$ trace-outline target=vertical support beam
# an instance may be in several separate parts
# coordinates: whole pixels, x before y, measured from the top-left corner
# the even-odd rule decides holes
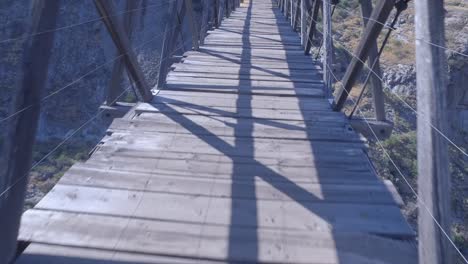
[[[115,9],[110,1],[102,0],[94,0],[95,5],[103,20],[113,40],[116,45],[118,50],[125,60],[126,65],[129,72],[133,79],[136,83],[138,90],[143,101],[147,102],[151,100],[152,98],[151,90],[145,79],[142,71],[138,64],[136,57],[131,47],[130,42],[128,37],[125,33],[124,28],[122,24],[115,15]]]
[[[219,20],[219,8],[220,10],[219,0],[214,0],[214,15],[215,27],[218,28],[219,28],[220,21]]]
[[[419,263],[429,264],[446,263],[454,263],[449,241],[442,232],[432,217],[439,222],[441,227],[450,235],[450,177],[448,169],[448,159],[447,142],[432,128],[431,124],[443,133],[447,133],[447,79],[446,59],[443,47],[445,47],[444,28],[444,1],[415,0],[416,51],[417,85],[417,104],[418,118],[417,122],[418,192],[419,197],[425,205],[419,204],[418,224],[419,244]],[[439,47],[429,45],[427,41],[433,43]],[[426,207],[431,213],[427,212]]]
[[[352,59],[342,80],[343,85],[340,88],[335,98],[335,104],[333,108],[336,111],[340,111],[346,102],[348,95],[351,91],[359,74],[363,67],[363,62],[365,62],[369,54],[370,47],[373,42],[375,42],[392,10],[396,0],[379,0],[367,24],[367,25],[354,54],[355,55]]]
[[[23,60],[23,78],[15,99],[15,105],[14,112],[29,107],[29,109],[23,112],[10,123],[7,134],[7,139],[2,149],[5,158],[0,163],[4,174],[0,175],[0,263],[11,263],[16,253],[18,231],[23,210],[25,195],[27,188],[28,176],[32,160],[32,153],[40,112],[41,93],[47,80],[50,55],[54,41],[54,31],[44,34],[39,34],[25,42]],[[55,28],[59,7],[59,0],[38,0],[33,2],[32,9],[31,34],[45,31]]]
[[[191,30],[192,40],[192,46],[194,50],[198,50],[199,48],[199,34],[197,28],[195,24],[193,13],[194,13],[193,9],[192,0],[185,0],[186,8],[186,14],[188,17],[189,22]]]
[[[225,4],[225,15],[228,19],[230,14],[230,9],[229,0],[224,0]]]
[[[120,58],[114,63],[113,67],[111,79],[107,92],[106,105],[113,105],[120,95],[122,94],[123,90],[121,86],[121,80],[124,68],[124,58]],[[125,32],[131,40],[133,19],[134,15],[134,11],[137,7],[139,3],[139,0],[126,0],[126,12],[124,18],[123,24]],[[119,50],[117,55],[121,55],[120,54]]]
[[[290,9],[289,7],[290,13],[290,25],[293,26],[294,20],[295,0],[290,0]]]
[[[173,48],[173,42],[172,44],[173,35],[175,35],[175,23],[178,23],[177,14],[177,5],[178,5],[177,1],[172,1],[169,5],[169,17],[172,19],[166,23],[162,48],[161,53],[159,69],[157,85],[158,89],[160,89],[164,87],[166,80],[167,72],[168,68],[167,63],[167,58],[171,52],[171,48]]]
[[[325,86],[325,94],[330,98],[332,95],[332,79],[331,72],[333,69],[333,52],[332,37],[331,4],[331,0],[323,0],[323,7],[322,11],[323,17],[323,34],[324,32],[323,41],[324,48],[323,69],[323,78]]]
[[[372,41],[370,45],[369,52],[368,61],[367,59],[368,66],[371,70],[370,81],[372,88],[373,101],[376,120],[379,121],[386,121],[385,112],[384,96],[383,89],[381,79],[381,70],[379,60],[378,49],[376,41]],[[368,19],[371,15],[373,9],[371,0],[360,0],[361,11],[362,13],[364,26],[366,26]]]
[[[300,25],[301,33],[300,31],[301,41],[301,45],[303,45],[304,46],[306,38],[306,31],[307,17],[308,11],[306,7],[306,1],[309,1],[307,0],[303,0],[301,1],[300,18]]]
[[[177,45],[177,41],[179,36],[180,36],[180,40],[182,44],[182,48],[185,52],[185,42],[183,38],[183,34],[182,30],[183,28],[183,24],[185,20],[185,16],[187,11],[186,6],[186,2],[184,1],[180,1],[182,2],[177,2],[181,4],[181,6],[177,5],[177,9],[175,19],[176,17],[176,23],[175,21],[176,26],[174,30],[174,35],[173,33],[171,43],[173,43],[173,46],[169,48],[171,48],[171,53],[169,54],[173,54],[175,50],[173,49],[180,46],[181,45]]]
[[[305,47],[305,54],[309,56],[310,52],[312,46],[312,42],[316,29],[316,25],[318,17],[318,15],[321,3],[321,0],[314,0],[311,13],[310,25],[308,29],[306,42]]]
[[[296,0],[296,6],[294,14],[294,18],[293,21],[294,21],[293,26],[293,30],[296,32],[299,24],[299,19],[301,12],[302,0]]]

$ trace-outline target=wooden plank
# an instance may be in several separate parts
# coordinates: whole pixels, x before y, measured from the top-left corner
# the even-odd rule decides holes
[[[116,259],[128,253],[149,255],[146,260],[153,258],[157,259],[159,255],[178,258],[204,260],[237,261],[243,262],[252,260],[249,255],[244,254],[258,242],[261,246],[255,260],[267,262],[278,261],[301,263],[342,263],[343,261],[351,263],[374,263],[379,260],[383,263],[391,263],[396,260],[400,263],[414,263],[415,256],[414,251],[409,245],[387,239],[356,233],[309,232],[290,230],[284,231],[259,229],[255,231],[257,239],[253,241],[245,238],[252,237],[253,230],[245,227],[207,226],[203,230],[201,224],[189,223],[172,223],[142,219],[133,219],[105,216],[58,212],[46,212],[38,210],[33,210],[26,212],[31,222],[25,222],[23,238],[38,243],[45,241],[52,241],[52,245],[67,245],[75,248],[84,249],[110,250]],[[235,253],[230,253],[226,251],[230,242],[236,249]],[[67,221],[75,224],[77,228],[72,230],[66,228]],[[46,227],[49,232],[43,237],[40,231]],[[70,233],[66,237],[59,235],[64,233]],[[91,257],[98,254],[93,250]],[[122,234],[114,230],[123,230]],[[345,255],[337,254],[337,251]]]
[[[327,101],[321,98],[307,97],[276,97],[265,95],[249,95],[249,100],[240,100],[239,94],[227,93],[220,93],[198,92],[194,93],[189,91],[163,90],[158,97],[153,100],[153,104],[183,105],[197,109],[213,110],[213,112],[217,112],[214,107],[222,107],[229,112],[235,112],[237,107],[238,111],[244,108],[261,109],[284,110],[309,111],[315,111],[319,116],[329,117],[333,116],[337,118],[335,121],[344,121],[344,114],[337,112],[329,112],[330,107]],[[155,109],[158,105],[151,105],[142,104],[136,107],[136,111],[142,111]],[[218,112],[221,116],[223,112]],[[271,115],[269,118],[274,119]]]
[[[270,70],[273,69],[302,69],[306,70],[308,69],[313,70],[318,69],[316,65],[309,63],[291,63],[285,62],[261,61],[257,61],[249,64],[254,68],[260,68],[258,69],[266,68]],[[191,65],[206,65],[216,67],[233,67],[241,65],[248,64],[244,61],[240,60],[235,60],[227,62],[219,59],[204,59],[196,58],[198,59],[184,58],[183,63]]]
[[[310,110],[300,111],[293,109],[283,109],[285,110],[262,108],[257,108],[253,109],[245,108],[238,109],[234,107],[218,106],[214,106],[207,108],[193,106],[193,105],[184,104],[164,105],[165,104],[154,107],[140,107],[137,111],[139,118],[151,117],[152,114],[157,113],[162,113],[168,115],[172,114],[201,115],[215,117],[232,117],[239,118],[273,120],[302,121],[301,122],[309,121],[306,123],[311,124],[317,122],[337,122],[344,125],[344,118],[341,114],[336,116],[330,115],[323,115],[323,111],[318,111]],[[254,120],[248,121],[253,122]]]
[[[200,262],[200,260],[196,258],[188,258],[173,256],[165,256],[153,254],[118,251],[112,251],[108,249],[73,246],[54,245],[39,243],[31,243],[26,249],[20,257],[14,262],[18,264],[61,264],[65,263],[70,264],[107,263],[133,264],[136,263],[154,263],[177,264],[195,264]],[[204,263],[211,264],[219,264],[224,262],[203,260]]]
[[[402,201],[391,182],[384,182],[384,184],[361,184],[357,181],[349,184],[327,184],[304,182],[281,182],[275,183],[279,189],[260,179],[254,179],[252,184],[249,180],[240,181],[227,178],[218,178],[215,182],[210,178],[182,176],[176,177],[169,177],[155,173],[151,174],[103,170],[82,170],[76,169],[65,174],[60,181],[61,185],[98,187],[99,188],[166,193],[181,194],[215,197],[232,197],[252,200],[256,199],[265,200],[291,200],[291,198],[279,190],[289,190],[293,192],[295,188],[299,187],[314,195],[321,202],[361,203],[372,204],[394,204],[403,205]],[[309,201],[311,196],[299,192],[295,199]],[[255,194],[248,191],[251,184],[255,186]],[[232,188],[241,190],[233,193]]]
[[[39,202],[36,208],[43,210],[64,211],[91,214],[110,215],[174,222],[181,222],[204,223],[208,225],[229,225],[237,227],[264,228],[317,231],[329,231],[334,230],[340,232],[366,232],[397,237],[411,237],[415,234],[406,223],[400,214],[394,214],[399,208],[391,205],[325,203],[293,200],[254,200],[218,197],[210,197],[194,195],[135,191],[63,185],[59,184],[53,188],[47,196]],[[234,208],[252,208],[252,201],[256,206],[256,211],[246,210],[238,210]],[[253,218],[252,214],[261,215],[255,224],[248,220]],[[231,224],[230,215],[234,213],[239,220]],[[285,193],[289,196],[295,197],[298,195],[291,193]],[[312,199],[318,199],[309,194]]]
[[[233,168],[228,164],[220,164],[216,167],[212,166],[199,166],[207,163],[194,160],[182,166],[174,166],[185,162],[184,161],[172,159],[163,159],[170,164],[161,163],[154,167],[147,168],[139,166],[128,166],[130,163],[115,165],[110,162],[100,163],[102,159],[94,160],[91,159],[84,164],[77,163],[66,173],[74,176],[79,175],[115,174],[117,175],[124,174],[135,175],[135,184],[138,184],[139,179],[150,176],[174,179],[183,178],[192,178],[212,180],[214,178],[220,180],[231,180],[234,175],[227,173],[219,175],[218,171],[228,171]],[[314,184],[318,183],[322,184],[353,185],[379,185],[380,181],[376,181],[376,176],[369,171],[359,170],[349,171],[332,168],[321,168],[320,171],[310,169],[305,171],[290,167],[281,169],[269,167],[270,171],[262,173],[262,177],[268,177],[268,182],[273,185],[285,183],[288,184],[292,182],[296,184]],[[246,164],[245,169],[241,169],[239,173],[235,175],[235,182],[240,183],[247,183],[252,182],[252,177],[248,176],[254,172],[261,171],[260,166]],[[192,166],[194,168],[186,171],[183,168]],[[278,174],[285,176],[283,177],[273,177]],[[322,177],[322,175],[327,175],[327,177]],[[240,172],[245,171],[245,173]]]
[[[233,72],[241,75],[245,75],[260,76],[258,75],[267,76],[279,76],[286,77],[290,76],[294,77],[315,76],[319,74],[318,67],[316,69],[310,68],[312,69],[262,69],[254,67],[250,68],[245,68],[238,65],[227,66],[221,67],[210,67],[202,65],[191,65],[183,63],[179,63],[174,65],[174,72],[182,72],[203,73],[207,72],[216,73],[226,73],[226,71]]]
[[[303,128],[302,130],[292,131],[290,127],[280,122],[273,122],[265,120],[252,119],[253,132],[248,132],[236,127],[236,129],[230,127],[226,128],[221,125],[202,124],[190,121],[183,121],[178,124],[164,114],[159,115],[164,118],[139,119],[131,121],[123,120],[114,121],[109,130],[114,132],[122,131],[147,133],[151,132],[185,134],[195,133],[199,135],[204,135],[215,134],[221,136],[229,136],[259,138],[296,139],[309,140],[320,140],[356,142],[362,141],[353,130],[348,130],[345,126],[332,126],[322,125],[322,123],[316,125],[315,129],[309,128]],[[232,118],[223,122],[233,121],[242,122],[242,120]],[[190,119],[191,115],[185,115],[183,119]],[[278,127],[271,127],[271,123],[277,126]],[[319,130],[319,126],[324,128]],[[211,118],[205,116],[200,117]],[[283,124],[284,128],[280,128]]]
[[[292,134],[283,136],[285,138],[293,138],[324,134],[331,133],[344,133],[354,140],[355,132],[351,129],[349,125],[341,116],[321,115],[317,112],[317,117],[313,120],[298,120],[276,119],[253,117],[245,117],[239,118],[234,115],[224,114],[188,114],[176,113],[172,114],[168,113],[156,113],[158,112],[145,113],[144,111],[139,113],[139,117],[133,120],[123,119],[116,119],[114,128],[124,129],[123,124],[128,124],[127,130],[131,130],[136,126],[149,129],[154,125],[155,132],[158,128],[155,123],[160,122],[163,124],[176,124],[175,119],[182,119],[187,123],[191,120],[196,121],[193,125],[206,125],[213,129],[217,128],[224,129],[217,132],[222,133],[228,133],[233,129],[232,127],[239,123],[251,123],[248,125],[253,125],[254,130],[250,134],[255,133],[260,137],[272,137],[281,135],[280,131],[291,131]],[[275,134],[270,134],[266,133],[262,135],[263,131],[269,131]],[[230,127],[226,128],[227,123]],[[247,136],[250,133],[245,133]]]
[[[180,77],[177,81],[167,83],[165,90],[188,91],[196,92],[225,93],[239,94],[258,95],[280,96],[284,97],[289,96],[301,96],[315,98],[323,98],[323,91],[319,89],[321,86],[312,86],[307,87],[305,86],[297,88],[291,83],[286,83],[285,87],[275,87],[273,82],[254,81],[259,84],[255,86],[242,86],[239,91],[239,86],[236,81],[230,82],[230,80],[224,81],[224,86],[216,85],[216,80],[208,79],[184,78],[182,81]],[[208,83],[210,84],[203,84]]]
[[[289,162],[295,164],[307,161],[307,166],[314,167],[314,160],[322,160],[326,161],[325,165],[340,167],[352,167],[353,164],[347,164],[354,162],[357,157],[361,158],[359,162],[354,164],[358,167],[369,169],[367,158],[362,151],[363,144],[359,142],[352,142],[343,140],[340,145],[332,141],[321,141],[311,142],[307,140],[274,139],[258,138],[253,142],[251,138],[238,137],[240,138],[211,135],[183,134],[178,134],[160,133],[156,134],[146,133],[147,134],[140,133],[137,138],[132,138],[133,134],[129,132],[115,133],[107,139],[101,148],[106,146],[118,148],[135,148],[133,149],[141,148],[141,154],[150,151],[172,151],[180,153],[194,153],[212,155],[222,155],[221,159],[240,156],[247,157],[246,162],[253,163],[257,162],[252,158],[260,159],[273,164],[280,164],[280,161]],[[347,157],[340,165],[340,160],[332,155],[340,154],[344,157]],[[348,158],[345,153],[354,153],[354,156]],[[293,156],[300,160],[293,161]],[[355,153],[361,149],[361,153]]]
[[[179,76],[170,74],[167,79],[167,83],[177,85],[184,84],[196,86],[204,86],[209,87],[210,85],[214,85],[219,84],[219,88],[221,89],[226,86],[231,87],[236,87],[238,90],[246,92],[247,91],[259,90],[262,86],[270,90],[280,90],[286,88],[289,90],[284,93],[294,93],[295,90],[304,89],[321,89],[323,86],[323,82],[320,80],[313,80],[310,82],[294,81],[286,82],[278,82],[274,80],[252,80],[244,81],[237,79],[224,79],[210,78],[202,76],[195,77],[187,76]]]
[[[227,75],[222,73],[200,72],[183,72],[175,71],[170,73],[168,79],[182,77],[205,78],[216,79],[220,80],[231,79],[236,80],[259,81],[265,81],[288,82],[315,83],[320,83],[320,81],[312,77],[318,77],[318,74],[312,75],[313,74],[298,76],[268,76],[260,75],[258,76],[250,74],[233,74]]]

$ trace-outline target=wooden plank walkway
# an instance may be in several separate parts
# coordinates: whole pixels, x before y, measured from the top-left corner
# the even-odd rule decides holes
[[[378,179],[366,155],[364,142],[350,127],[343,114],[332,111],[324,95],[320,64],[303,55],[298,37],[270,0],[255,0],[242,5],[217,29],[210,33],[200,51],[189,51],[182,62],[174,65],[167,79],[167,88],[160,91],[152,103],[140,103],[123,118],[114,120],[108,134],[88,161],[73,166],[38,205],[24,214],[19,238],[30,243],[17,263],[77,264],[92,263],[244,263],[249,262],[284,263],[416,263],[416,248],[404,240],[413,239],[414,234],[400,212],[401,200],[392,184]]]

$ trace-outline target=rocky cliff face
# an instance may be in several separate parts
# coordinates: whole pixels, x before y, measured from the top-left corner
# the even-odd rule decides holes
[[[38,133],[38,140],[46,140],[52,137],[62,137],[96,114],[99,107],[105,99],[105,93],[109,84],[112,68],[118,52],[98,14],[92,1],[62,0],[56,34],[49,69],[49,73],[44,96],[57,93],[43,102],[42,107]],[[12,105],[15,88],[21,81],[21,66],[23,42],[27,40],[27,31],[29,27],[29,1],[5,0],[0,5],[0,24],[3,25],[0,31],[0,53],[7,55],[0,57],[0,118],[7,116],[12,113]],[[155,86],[163,32],[168,15],[167,0],[138,0],[140,3],[136,9],[127,13],[125,9],[125,0],[114,1],[116,8],[114,15],[121,19],[128,13],[134,16],[134,20],[132,44],[141,66],[150,85]],[[87,126],[81,135],[86,138],[100,137],[105,127],[99,119],[90,126]],[[129,84],[125,72],[121,84],[126,88]]]

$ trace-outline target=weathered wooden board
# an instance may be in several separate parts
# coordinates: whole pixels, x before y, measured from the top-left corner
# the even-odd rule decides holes
[[[156,175],[160,177],[178,178],[179,177],[191,177],[203,179],[230,179],[234,178],[236,183],[253,182],[251,175],[261,171],[261,176],[274,186],[280,183],[309,183],[332,184],[340,184],[377,185],[382,184],[376,178],[376,174],[372,174],[367,170],[344,170],[337,168],[322,168],[319,170],[313,169],[304,170],[303,168],[291,167],[277,168],[270,166],[265,171],[265,166],[257,164],[243,164],[237,167],[234,175],[232,174],[233,168],[232,164],[227,163],[209,166],[209,163],[201,161],[193,160],[186,162],[182,160],[172,159],[164,159],[162,163],[146,165],[141,165],[142,163],[133,164],[129,162],[125,163],[113,163],[112,161],[99,159],[92,159],[83,164],[77,164],[73,166],[69,173],[79,174],[84,173],[95,174],[95,170],[113,173],[128,173],[136,175]],[[288,177],[278,177],[278,175],[286,176]],[[135,159],[130,160],[135,162]]]
[[[295,189],[299,188],[308,192],[297,192],[293,198],[299,201],[315,201],[310,198],[316,196],[315,202],[330,202],[382,204],[395,204],[402,205],[402,201],[391,182],[386,181],[382,184],[366,184],[359,180],[345,184],[337,183],[324,184],[316,182],[287,181],[273,183],[280,188],[275,188],[269,183],[259,178],[241,181],[230,178],[218,177],[214,180],[212,178],[183,176],[173,177],[153,172],[153,174],[110,170],[89,169],[88,167],[82,168],[78,166],[65,174],[62,178],[60,184],[65,185],[99,187],[99,188],[168,193],[204,196],[229,197],[248,199],[279,200],[290,200],[292,199],[280,190],[287,190],[293,194]],[[255,187],[256,192],[250,192],[249,187],[252,183]]]
[[[202,260],[239,261],[249,261],[252,247],[259,249],[255,252],[256,260],[261,261],[279,263],[283,262],[306,263],[374,263],[378,262],[385,263],[414,263],[415,255],[410,245],[404,243],[358,233],[300,232],[292,230],[252,229],[245,227],[231,227],[212,225],[204,225],[193,223],[156,221],[148,219],[116,217],[101,215],[94,215],[36,210],[25,213],[32,221],[23,224],[22,229],[30,235],[20,238],[38,243],[45,243],[52,245],[66,245],[82,251],[96,249],[89,254],[91,259],[98,257],[103,258],[110,257],[99,254],[99,250],[110,251],[124,257],[127,253],[127,258],[134,259],[130,254],[140,255],[147,255],[146,259],[157,259],[161,256]],[[39,252],[51,254],[49,250],[58,250],[52,247]],[[226,250],[235,244],[233,253]],[[262,241],[262,248],[256,245],[258,241]],[[113,255],[113,260],[122,260]],[[117,234],[114,230],[124,230]],[[64,232],[69,235],[63,237]],[[256,235],[252,236],[253,231]]]
[[[229,197],[219,197],[208,194],[204,195],[189,195],[184,193],[137,191],[57,184],[49,193],[35,208],[43,210],[62,211],[152,219],[171,222],[188,222],[239,227],[266,228],[297,230],[322,231],[364,232],[389,235],[399,237],[412,236],[413,232],[405,222],[402,216],[394,213],[400,210],[394,205],[377,204],[329,203],[312,201],[320,199],[311,193],[303,200],[297,199],[297,190],[291,189],[289,193],[282,189],[285,199],[260,199],[256,197],[252,199]],[[238,219],[235,224],[231,222],[231,213]],[[244,188],[237,191],[246,192],[252,188]],[[257,218],[255,222],[249,220]]]
[[[301,63],[297,62],[293,63],[282,61],[262,61],[258,60],[254,63],[237,59],[233,59],[228,61],[222,59],[216,58],[197,58],[192,59],[188,57],[182,60],[184,64],[195,65],[208,65],[214,67],[230,67],[242,65],[248,65],[252,68],[263,70],[278,69],[298,69],[315,70],[320,68],[316,65],[308,63]]]
[[[240,65],[236,65],[220,67],[214,67],[199,65],[192,65],[184,63],[174,65],[174,72],[191,72],[204,73],[208,72],[215,73],[224,73],[227,71],[243,75],[247,75],[258,76],[262,75],[267,76],[290,77],[307,77],[316,78],[319,73],[319,66],[315,69],[264,69],[252,67],[241,67]]]
[[[277,76],[273,75],[269,76],[259,75],[254,75],[250,73],[238,74],[233,74],[227,75],[224,73],[217,73],[195,72],[186,72],[175,71],[171,73],[171,78],[178,77],[189,77],[200,78],[223,79],[232,79],[242,81],[264,81],[287,82],[314,83],[321,83],[317,79],[318,73],[299,76],[292,75],[290,76]],[[312,78],[315,76],[317,78]]]
[[[322,98],[287,96],[273,96],[253,94],[247,94],[249,95],[230,93],[216,93],[199,91],[195,92],[179,90],[161,90],[158,97],[153,98],[152,104],[141,104],[136,107],[137,111],[143,110],[150,111],[155,108],[160,104],[193,106],[193,108],[212,109],[215,111],[214,107],[235,108],[239,110],[244,108],[255,109],[289,110],[304,111],[318,111],[320,116],[334,116],[343,118],[334,120],[335,121],[345,120],[343,114],[338,112],[332,112],[329,103]],[[274,119],[270,115],[268,119]]]

